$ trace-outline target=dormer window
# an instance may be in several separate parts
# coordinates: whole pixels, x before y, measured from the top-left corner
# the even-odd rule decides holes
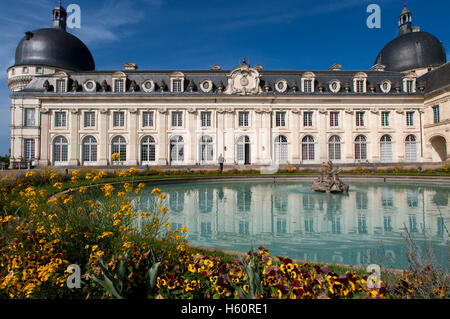
[[[115,79],[114,82],[114,92],[119,93],[123,93],[124,91],[124,81],[121,79]]]
[[[415,93],[416,91],[416,74],[413,72],[409,72],[403,79],[403,91],[406,93]]]
[[[302,75],[302,79],[301,79],[303,91],[305,93],[313,93],[315,89],[314,86],[315,78],[315,74],[311,72],[307,72]]]
[[[112,91],[116,93],[122,93],[126,92],[126,81],[127,77],[125,73],[120,71],[116,72],[112,75]]]
[[[287,81],[283,79],[279,80],[275,83],[275,90],[280,93],[282,93],[286,92],[288,85],[287,86]]]
[[[383,80],[385,81],[381,82],[380,87],[381,91],[384,93],[389,93],[392,87],[392,83],[388,80]]]
[[[412,93],[416,92],[415,87],[415,79],[405,79],[404,82],[404,91],[407,93]]]
[[[28,74],[29,72],[29,71],[28,67],[23,67],[22,72],[24,74]]]
[[[181,85],[182,81],[179,79],[175,79],[174,81],[173,79],[172,86],[172,92],[182,92]]]
[[[171,92],[184,92],[184,85],[185,77],[183,73],[181,72],[175,72],[170,75],[171,86]]]
[[[35,70],[36,74],[43,74],[43,68],[41,67],[36,67]]]
[[[334,93],[335,93],[339,92],[341,88],[341,84],[339,80],[334,80],[330,82],[329,87],[330,91]]]
[[[356,74],[353,80],[353,89],[355,93],[366,93],[367,91],[367,76],[365,73],[361,72]]]
[[[55,80],[54,84],[54,89],[55,93],[63,93],[68,91],[68,84],[69,78],[68,74],[62,71],[55,73],[54,78]]]
[[[61,93],[66,92],[66,80],[61,79],[57,79],[56,81],[56,85],[55,87],[56,93]]]

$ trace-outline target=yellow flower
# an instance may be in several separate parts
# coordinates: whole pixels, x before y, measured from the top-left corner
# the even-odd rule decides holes
[[[159,198],[164,199],[166,198],[166,194],[162,193],[158,195]]]
[[[152,190],[152,194],[158,193],[159,194],[161,192],[159,188],[156,188]]]
[[[125,182],[124,187],[125,191],[127,192],[131,192],[133,188],[131,185],[132,184],[126,183]]]
[[[86,186],[82,186],[81,188],[80,186],[79,193],[80,193],[84,194],[87,190],[87,187]]]
[[[187,232],[188,230],[189,229],[185,226],[182,226],[180,229],[181,232]]]
[[[113,153],[112,156],[112,160],[114,161],[118,161],[120,158],[120,154],[118,153]]]
[[[167,212],[168,210],[168,208],[164,206],[165,207],[161,207],[160,210],[162,214],[163,212],[163,214]]]
[[[169,222],[167,222],[165,226],[168,228],[171,227],[171,223]]]
[[[100,171],[98,174],[99,179],[100,178],[103,178],[107,176],[108,174],[104,171]]]
[[[30,178],[28,177],[33,177],[37,175],[36,173],[32,171],[28,171],[25,176],[25,177]]]
[[[111,232],[103,232],[102,235],[98,236],[98,239],[100,239],[113,235],[113,233]]]
[[[132,247],[133,245],[133,243],[131,242],[124,242],[123,246],[122,247],[126,249],[128,249]]]
[[[137,173],[137,169],[135,167],[131,167],[129,170],[130,175],[131,174],[133,174]]]
[[[91,173],[87,173],[89,174],[86,174],[85,178],[86,180],[90,180],[94,178],[94,175]]]
[[[58,182],[53,185],[53,186],[58,189],[61,190],[63,185],[62,184],[61,182]]]

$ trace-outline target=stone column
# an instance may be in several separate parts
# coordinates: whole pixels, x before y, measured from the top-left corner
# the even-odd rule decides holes
[[[49,151],[49,146],[51,142],[49,139],[49,129],[50,131],[49,122],[50,113],[48,109],[41,109],[40,112],[40,135],[41,139],[40,146],[40,157],[38,161],[38,166],[48,166],[50,163],[50,159],[51,157]]]
[[[318,157],[319,163],[326,162],[328,157],[328,150],[327,129],[327,119],[328,111],[324,110],[320,110],[314,114],[318,117],[317,122],[318,129],[319,133],[319,140],[317,145],[319,149],[318,150]]]
[[[168,154],[169,144],[167,133],[167,129],[168,113],[167,109],[159,109],[155,114],[155,125],[158,132],[158,151],[159,157],[157,160],[157,165],[168,165],[169,161]]]
[[[69,160],[68,162],[69,166],[77,166],[81,163],[80,157],[78,132],[79,130],[79,116],[78,116],[80,112],[78,109],[73,109],[68,113],[70,116],[70,143],[69,147],[70,149]]]
[[[98,158],[97,162],[99,166],[107,166],[110,160],[110,155],[108,151],[110,142],[108,137],[109,125],[109,111],[106,109],[100,109],[98,128],[100,133],[99,135],[98,148]]]
[[[300,123],[301,113],[300,108],[296,110],[291,112],[287,111],[288,120],[290,124],[290,130],[292,133],[292,139],[288,142],[291,146],[291,150],[292,154],[290,156],[290,164],[300,164],[301,160],[300,147]]]
[[[351,110],[346,110],[340,113],[342,117],[342,127],[344,130],[344,139],[343,137],[344,143],[342,149],[343,154],[342,155],[342,161],[345,163],[353,163],[355,160],[353,155],[354,143],[353,133],[354,123],[354,116],[355,112]]]
[[[130,117],[129,128],[129,135],[130,139],[128,165],[133,166],[137,166],[138,164],[138,139],[137,134],[138,124],[137,120],[138,118],[137,113],[137,109],[131,109],[129,113],[130,114],[129,119]]]

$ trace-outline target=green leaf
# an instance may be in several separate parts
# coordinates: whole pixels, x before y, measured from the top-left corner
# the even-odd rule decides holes
[[[149,286],[151,290],[154,288],[156,282],[157,274],[158,269],[161,263],[162,262],[158,262],[158,263],[153,264],[151,268],[149,269],[147,274],[148,276],[148,280]]]
[[[110,293],[115,297],[118,299],[123,299],[123,298],[117,291],[113,283],[108,277],[104,276],[103,280],[94,275],[89,275],[90,278],[94,281],[99,284],[103,287]]]

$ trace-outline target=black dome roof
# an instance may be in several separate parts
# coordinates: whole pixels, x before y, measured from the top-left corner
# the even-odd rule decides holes
[[[438,66],[446,63],[446,55],[445,50],[441,42],[436,37],[429,33],[425,32],[408,32],[394,39],[385,46],[377,57],[375,64],[380,64],[385,65],[387,71],[404,71],[413,69]]]
[[[22,65],[41,65],[50,66],[75,71],[90,71],[95,70],[95,63],[90,51],[82,41],[75,36],[67,32],[63,29],[57,28],[46,28],[31,32],[27,32],[25,37],[21,40],[16,50],[15,62],[15,66]]]

